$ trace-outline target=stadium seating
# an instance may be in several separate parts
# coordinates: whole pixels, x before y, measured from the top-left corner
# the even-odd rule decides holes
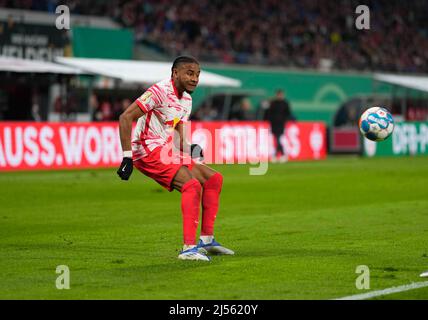
[[[238,0],[234,1],[204,0],[169,1],[161,0],[95,1],[67,0],[61,2],[69,5],[72,13],[91,15],[108,16],[125,26],[134,28],[137,41],[152,45],[171,56],[183,53],[190,53],[204,61],[228,63],[277,65],[304,68],[320,68],[327,60],[334,69],[424,73],[428,72],[428,29],[425,22],[428,9],[428,0],[394,1],[386,0],[366,1],[371,10],[371,32],[355,29],[355,8],[360,4],[358,0],[340,1],[284,0]],[[55,8],[56,0],[0,0],[0,6],[16,8],[51,11]]]

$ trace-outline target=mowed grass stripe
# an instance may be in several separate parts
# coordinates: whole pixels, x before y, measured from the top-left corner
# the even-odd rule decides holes
[[[248,176],[249,166],[239,165],[214,166],[226,177],[216,226],[218,240],[238,252],[235,257],[214,257],[210,264],[195,263],[176,259],[181,242],[180,194],[166,191],[136,171],[129,182],[122,182],[116,176],[114,169],[77,171],[14,173],[1,173],[0,178],[0,198],[2,205],[0,216],[0,298],[57,299],[79,298],[142,299],[327,299],[361,293],[355,287],[356,265],[369,265],[371,272],[371,291],[419,281],[419,273],[428,268],[428,192],[426,186],[428,175],[428,159],[423,157],[366,159],[340,157],[321,162],[308,162],[270,165],[266,176]],[[55,287],[55,267],[61,264],[69,265],[71,272],[71,289],[59,291]],[[420,289],[420,298],[426,297],[426,290]]]

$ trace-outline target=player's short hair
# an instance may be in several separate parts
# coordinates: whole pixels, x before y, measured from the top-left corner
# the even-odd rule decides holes
[[[182,55],[184,56],[178,56],[174,61],[171,70],[173,73],[173,69],[178,68],[179,66],[179,65],[187,63],[194,63],[199,65],[199,63],[196,58],[195,58],[191,56],[186,56]]]

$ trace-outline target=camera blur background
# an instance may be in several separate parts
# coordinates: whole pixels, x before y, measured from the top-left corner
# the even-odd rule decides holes
[[[332,298],[360,292],[354,288],[355,265],[367,264],[372,268],[372,288],[381,289],[418,280],[418,272],[427,267],[427,233],[428,73],[428,0],[364,0],[322,1],[312,0],[109,0],[0,0],[0,230],[4,246],[0,298],[190,298],[257,299]],[[200,83],[193,95],[193,141],[202,145],[211,164],[215,144],[207,141],[215,135],[224,162],[260,160],[292,163],[271,165],[265,177],[249,177],[246,166],[214,166],[226,177],[218,226],[223,240],[240,254],[233,260],[222,259],[210,269],[177,265],[172,248],[180,243],[179,194],[170,195],[136,171],[128,185],[119,184],[114,172],[123,157],[117,132],[119,115],[152,84],[169,76],[174,57],[187,54],[200,60],[202,71]],[[393,115],[396,129],[388,140],[377,143],[362,138],[357,123],[364,109],[376,106],[386,107]],[[76,287],[68,293],[52,291],[51,268],[68,263],[73,271]],[[369,7],[368,29],[357,29],[356,23],[365,13],[355,11],[359,4]],[[427,299],[428,293],[425,287],[410,297]],[[160,254],[150,254],[141,262],[141,251],[150,252],[156,247]],[[263,129],[273,132],[263,143]],[[189,287],[183,288],[182,279],[188,280]],[[207,285],[199,286],[202,277]]]

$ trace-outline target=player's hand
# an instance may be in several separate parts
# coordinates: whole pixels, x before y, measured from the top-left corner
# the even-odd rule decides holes
[[[192,144],[191,147],[191,157],[192,159],[199,158],[201,160],[203,160],[204,159],[203,150],[200,145],[196,144]]]
[[[133,170],[133,160],[130,158],[127,157],[123,158],[122,162],[117,172],[117,173],[122,180],[128,180]]]

